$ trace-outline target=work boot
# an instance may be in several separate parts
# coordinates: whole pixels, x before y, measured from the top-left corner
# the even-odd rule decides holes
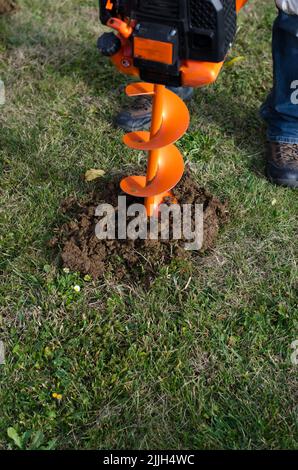
[[[115,125],[120,128],[128,132],[140,130],[145,130],[150,128],[152,111],[152,96],[140,96],[136,97],[130,107],[123,110],[116,116],[115,121]],[[169,87],[169,89],[175,93],[181,98],[185,101],[190,100],[193,94],[193,88],[187,87]]]
[[[298,188],[298,144],[271,142],[267,143],[267,174],[268,178],[272,183],[293,188]]]

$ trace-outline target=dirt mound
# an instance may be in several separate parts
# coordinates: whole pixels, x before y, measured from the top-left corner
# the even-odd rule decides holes
[[[14,11],[18,8],[17,2],[13,0],[0,0],[0,14],[10,13]]]
[[[184,249],[185,240],[140,240],[99,240],[95,234],[95,227],[99,219],[95,215],[96,206],[101,203],[107,203],[117,208],[119,195],[123,195],[119,187],[121,176],[116,176],[108,181],[101,180],[85,202],[81,202],[72,197],[62,202],[61,211],[69,216],[71,220],[58,229],[56,237],[49,242],[51,247],[60,247],[63,265],[71,270],[90,275],[95,279],[107,274],[111,274],[117,280],[128,277],[135,279],[145,276],[153,276],[157,273],[160,266],[169,265],[174,258],[186,259],[191,257],[191,252]],[[204,252],[213,246],[220,227],[227,220],[227,207],[205,189],[198,186],[188,171],[173,192],[179,204],[203,204],[204,212],[204,240],[201,252]],[[134,203],[141,203],[140,199],[127,196],[127,207]]]

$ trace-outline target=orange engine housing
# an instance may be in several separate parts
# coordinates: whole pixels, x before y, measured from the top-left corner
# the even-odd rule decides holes
[[[128,75],[138,77],[140,76],[139,69],[134,66],[134,58],[137,56],[146,59],[157,60],[165,64],[169,63],[171,53],[170,48],[170,44],[157,41],[144,40],[139,42],[133,52],[132,43],[130,37],[134,31],[135,23],[127,19],[124,21],[118,18],[111,18],[106,24],[117,31],[117,35],[121,42],[121,47],[119,51],[110,58],[119,71]],[[217,62],[211,62],[190,60],[186,60],[181,62],[180,71],[181,81],[183,86],[196,87],[201,87],[213,83],[217,78],[225,61]],[[237,14],[248,0],[236,0],[236,8]]]

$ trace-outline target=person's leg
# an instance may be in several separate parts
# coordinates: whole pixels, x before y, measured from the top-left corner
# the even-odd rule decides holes
[[[124,109],[116,116],[115,121],[115,125],[120,128],[128,132],[133,131],[149,129],[151,121],[152,107],[152,99],[149,97],[137,97],[133,102],[128,108]],[[193,94],[193,89],[188,87],[170,87],[168,88],[179,96],[185,101],[190,100]]]
[[[267,174],[269,179],[274,183],[292,187],[298,187],[298,0],[293,0],[292,4],[297,7],[297,14],[290,14],[280,11],[273,28],[273,47],[274,81],[273,89],[261,109],[261,114],[268,126],[268,130],[267,134],[269,142],[267,152]],[[279,1],[280,5],[289,6],[288,2]]]

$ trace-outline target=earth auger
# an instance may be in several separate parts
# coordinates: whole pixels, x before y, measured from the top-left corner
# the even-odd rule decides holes
[[[148,217],[158,214],[158,207],[168,196],[175,202],[171,191],[183,177],[184,165],[183,158],[175,143],[187,131],[190,119],[188,110],[185,104],[176,94],[169,90],[166,86],[178,86],[201,87],[213,83],[218,77],[228,51],[234,40],[236,32],[237,14],[248,0],[100,0],[100,18],[102,23],[114,29],[116,33],[104,33],[98,40],[98,47],[101,53],[109,57],[120,71],[128,75],[141,78],[143,82],[129,84],[126,88],[127,96],[151,95],[153,100],[152,117],[150,132],[144,131],[132,132],[124,136],[124,143],[130,148],[148,152],[147,173],[143,176],[128,176],[121,181],[121,189],[126,193],[144,199]]]

